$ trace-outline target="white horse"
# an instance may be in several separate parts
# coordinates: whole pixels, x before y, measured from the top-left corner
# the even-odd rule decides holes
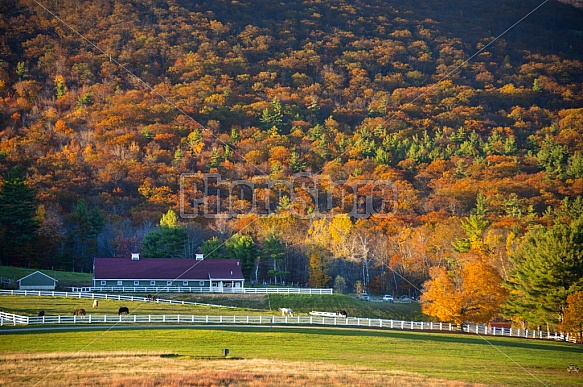
[[[280,313],[281,311],[282,316],[288,315],[293,317],[294,315],[293,310],[290,308],[279,308]]]
[[[97,299],[96,298],[93,302],[93,303],[92,307],[94,308],[98,308],[98,304],[99,304]]]

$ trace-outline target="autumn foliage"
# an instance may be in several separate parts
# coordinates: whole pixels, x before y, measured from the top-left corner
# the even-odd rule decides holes
[[[501,285],[501,278],[494,268],[483,261],[478,257],[466,257],[459,262],[459,266],[448,271],[446,267],[433,267],[430,271],[430,278],[425,284],[425,290],[420,300],[422,304],[423,313],[436,317],[442,321],[454,321],[457,325],[467,321],[479,323],[486,323],[499,313],[500,307],[507,297],[507,292]]]
[[[342,278],[349,293],[359,284],[369,291],[419,297],[425,284],[424,308],[439,319],[484,321],[495,313],[505,294],[495,285],[509,280],[517,263],[510,258],[532,226],[566,221],[574,199],[583,193],[583,44],[579,34],[583,11],[552,1],[504,34],[508,27],[537,7],[539,2],[416,1],[287,1],[251,0],[202,2],[154,0],[62,0],[41,4],[30,0],[10,0],[0,3],[0,173],[1,177],[0,216],[1,264],[91,272],[95,256],[125,256],[132,250],[190,258],[204,247],[244,258],[247,279],[298,285],[333,286],[332,279]],[[167,228],[159,222],[172,209],[178,227]],[[268,182],[279,181],[285,189],[272,189]],[[385,191],[374,184],[384,181]],[[385,204],[384,213],[373,212]]]

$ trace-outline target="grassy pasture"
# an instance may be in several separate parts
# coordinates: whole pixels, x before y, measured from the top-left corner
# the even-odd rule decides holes
[[[119,385],[147,385],[157,378],[179,381],[175,385],[188,385],[185,373],[190,375],[191,385],[263,385],[248,379],[250,375],[270,385],[280,385],[277,380],[269,379],[278,367],[288,385],[384,385],[388,384],[461,385],[473,383],[524,386],[546,385],[550,386],[583,385],[583,375],[566,371],[567,365],[580,363],[583,358],[583,348],[577,345],[542,341],[456,334],[344,329],[225,327],[208,328],[152,329],[126,327],[122,330],[109,329],[86,331],[19,333],[8,330],[0,333],[0,384],[11,385],[35,384],[54,385],[71,375],[76,383],[91,380],[92,375],[118,375]],[[211,370],[218,372],[209,384],[194,384],[204,373]],[[234,380],[228,383],[216,381],[234,373],[240,376],[241,384]],[[230,348],[229,358],[221,359],[222,348]]]
[[[57,279],[57,286],[61,289],[65,290],[68,286],[89,286],[92,282],[92,273],[84,273],[48,270],[39,270],[45,274]],[[0,266],[0,277],[11,279],[15,288],[17,285],[16,281],[36,271],[38,269],[33,269],[9,266]]]
[[[0,295],[0,310],[21,315],[36,316],[40,310],[44,310],[46,315],[68,315],[78,308],[83,308],[89,313],[97,315],[106,314],[116,314],[120,306],[125,306],[129,308],[131,313],[142,314],[184,314],[225,315],[231,314],[242,315],[277,314],[280,307],[291,307],[296,314],[307,314],[313,310],[334,312],[338,309],[347,310],[350,317],[360,317],[413,320],[419,321],[428,319],[420,313],[420,307],[417,303],[405,304],[393,304],[377,302],[367,302],[358,300],[346,295],[246,295],[208,294],[176,294],[160,294],[159,298],[172,299],[218,305],[232,306],[228,308],[223,308],[187,305],[174,305],[150,302],[109,300],[99,299],[99,309],[92,309],[92,300],[84,298],[17,296]]]
[[[473,384],[530,386],[543,384],[550,386],[583,385],[583,373],[567,373],[568,364],[583,364],[583,347],[572,344],[499,337],[400,331],[288,327],[174,327],[166,329],[129,326],[111,328],[82,327],[80,331],[29,332],[21,333],[9,328],[0,331],[0,385],[113,385],[123,386],[188,385],[298,385],[304,386],[347,385],[469,385]],[[358,301],[346,296],[270,296],[267,301],[257,296],[244,298],[244,305],[266,302],[272,311],[242,308],[230,309],[199,306],[101,300],[98,311],[91,309],[92,300],[60,297],[0,296],[0,309],[17,314],[36,315],[41,308],[48,314],[70,314],[76,308],[84,308],[90,313],[116,314],[119,306],[128,306],[133,314],[262,314],[275,313],[278,306],[290,306],[297,310],[325,309],[323,303],[331,310],[341,306],[392,308],[415,304],[384,304]],[[226,297],[234,304],[237,300],[232,295],[207,296],[207,302],[218,304]],[[231,354],[225,359],[220,356],[222,348],[230,348]]]

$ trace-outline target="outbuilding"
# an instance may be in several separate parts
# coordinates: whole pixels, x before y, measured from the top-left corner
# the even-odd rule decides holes
[[[40,271],[36,271],[18,280],[19,288],[21,290],[55,290],[56,286],[57,280],[46,274]]]

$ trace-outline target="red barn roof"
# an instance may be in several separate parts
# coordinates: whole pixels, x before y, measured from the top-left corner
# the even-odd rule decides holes
[[[239,260],[233,259],[209,259],[203,260],[187,259],[165,258],[141,258],[134,260],[127,258],[95,258],[94,263],[94,280],[142,280],[146,279],[157,280],[203,280],[214,279],[243,280],[243,277]]]

